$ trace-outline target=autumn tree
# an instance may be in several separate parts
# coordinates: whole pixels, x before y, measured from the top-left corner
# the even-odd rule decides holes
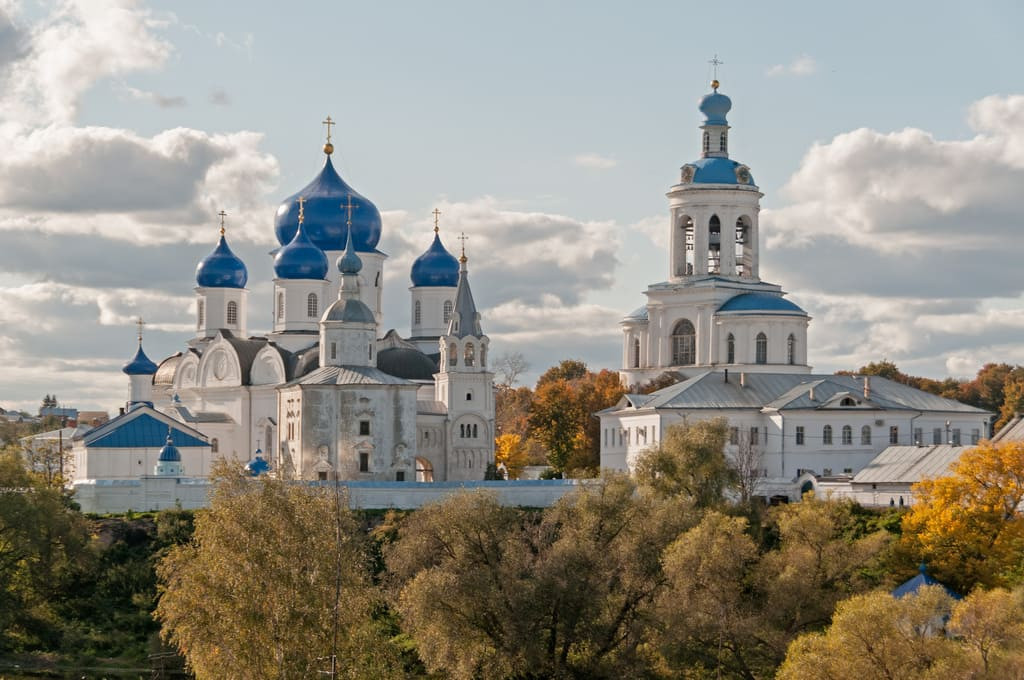
[[[515,434],[503,434],[496,437],[495,448],[495,464],[503,465],[506,471],[509,479],[518,479],[523,469],[528,463],[528,453],[526,445],[521,435]]]
[[[666,428],[661,441],[640,455],[636,462],[635,475],[638,481],[662,496],[682,495],[692,499],[698,507],[707,507],[722,503],[726,490],[737,482],[737,474],[724,453],[728,432],[728,421],[722,417],[710,420],[676,424]]]
[[[1024,581],[1024,563],[1020,551],[1024,541],[1024,518],[1020,510],[1024,497],[1024,442],[992,443],[983,440],[979,446],[965,451],[948,476],[923,481],[913,487],[917,501],[902,522],[905,547],[912,553],[925,560],[936,577],[963,593],[975,586],[1015,585]]]
[[[548,452],[548,463],[560,473],[572,470],[586,470],[595,475],[600,465],[600,422],[593,414],[616,403],[625,392],[616,373],[606,370],[595,373],[588,371],[584,363],[577,360],[566,360],[545,372],[538,381],[531,405],[528,423],[533,437],[540,441]]]
[[[649,669],[642,648],[655,599],[663,584],[661,552],[692,521],[684,503],[677,499],[664,500],[636,493],[636,487],[625,478],[615,477],[566,497],[541,514],[499,506],[494,497],[482,493],[457,495],[410,515],[400,529],[398,538],[385,552],[396,607],[428,670],[451,678],[640,677]]]
[[[367,540],[343,499],[330,489],[318,489],[265,478],[254,480],[241,474],[241,470],[222,467],[216,474],[218,483],[208,510],[197,513],[193,542],[173,548],[157,567],[162,592],[155,616],[163,623],[162,637],[179,649],[197,678],[309,678],[329,669],[336,658],[339,678],[391,678],[397,673],[396,656],[372,615],[381,600],[370,579]]]

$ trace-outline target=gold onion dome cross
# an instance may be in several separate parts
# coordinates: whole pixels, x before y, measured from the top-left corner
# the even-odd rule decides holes
[[[222,237],[225,233],[225,219],[227,215],[226,211],[221,210],[218,214],[220,218],[220,233]]]
[[[331,127],[337,123],[328,115],[322,123],[327,127],[327,133],[326,142],[323,148],[325,154],[329,155],[333,153],[334,147],[331,141]]]
[[[437,234],[439,233],[439,218],[442,213],[439,209],[435,208],[432,214],[434,215],[434,233]]]

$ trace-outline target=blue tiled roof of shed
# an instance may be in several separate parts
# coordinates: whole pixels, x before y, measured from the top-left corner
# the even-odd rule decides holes
[[[960,595],[944,584],[931,577],[927,572],[926,567],[923,563],[919,568],[919,573],[899,586],[891,592],[892,597],[899,599],[907,595],[916,594],[923,586],[937,585],[942,587],[950,597],[957,600],[962,599]]]
[[[147,414],[142,414],[103,434],[91,441],[86,436],[86,446],[90,447],[113,448],[161,448],[167,443],[168,435],[168,425]],[[172,444],[176,447],[193,447],[210,446],[206,442],[172,426],[170,437]]]
[[[792,302],[780,296],[763,293],[744,293],[729,299],[717,310],[721,312],[790,312],[800,315],[806,315],[805,311]]]

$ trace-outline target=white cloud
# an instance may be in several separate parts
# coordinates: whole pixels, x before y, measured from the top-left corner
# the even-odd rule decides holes
[[[617,166],[618,162],[612,157],[595,153],[584,153],[575,156],[573,159],[574,164],[580,167],[591,169],[602,170],[610,169]]]
[[[122,84],[122,88],[128,96],[133,99],[150,102],[161,108],[179,108],[187,105],[187,101],[185,97],[175,95],[169,96],[132,87],[126,84]]]
[[[160,67],[172,52],[172,46],[152,32],[156,22],[148,10],[139,7],[134,0],[71,0],[60,4],[42,21],[25,32],[28,45],[5,69],[0,80],[0,117],[10,121],[56,123],[68,123],[74,120],[80,96],[102,78]]]
[[[818,64],[813,58],[806,54],[798,57],[788,64],[777,64],[770,67],[766,70],[766,75],[770,77],[785,76],[785,75],[796,76],[808,76],[814,74],[818,69]]]

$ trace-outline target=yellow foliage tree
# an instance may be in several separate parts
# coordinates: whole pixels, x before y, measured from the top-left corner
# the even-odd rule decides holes
[[[518,479],[522,470],[528,463],[528,452],[521,435],[512,433],[498,436],[495,442],[495,464],[504,465],[510,479]]]
[[[1021,504],[1024,500],[1024,442],[993,443],[985,441],[964,453],[949,476],[924,481],[913,487],[918,500],[903,522],[905,547],[928,562],[930,570],[941,580],[965,593],[978,584],[985,586],[1010,585],[1024,582],[1024,561],[1021,556],[1024,545],[1024,517],[1021,512]]]

